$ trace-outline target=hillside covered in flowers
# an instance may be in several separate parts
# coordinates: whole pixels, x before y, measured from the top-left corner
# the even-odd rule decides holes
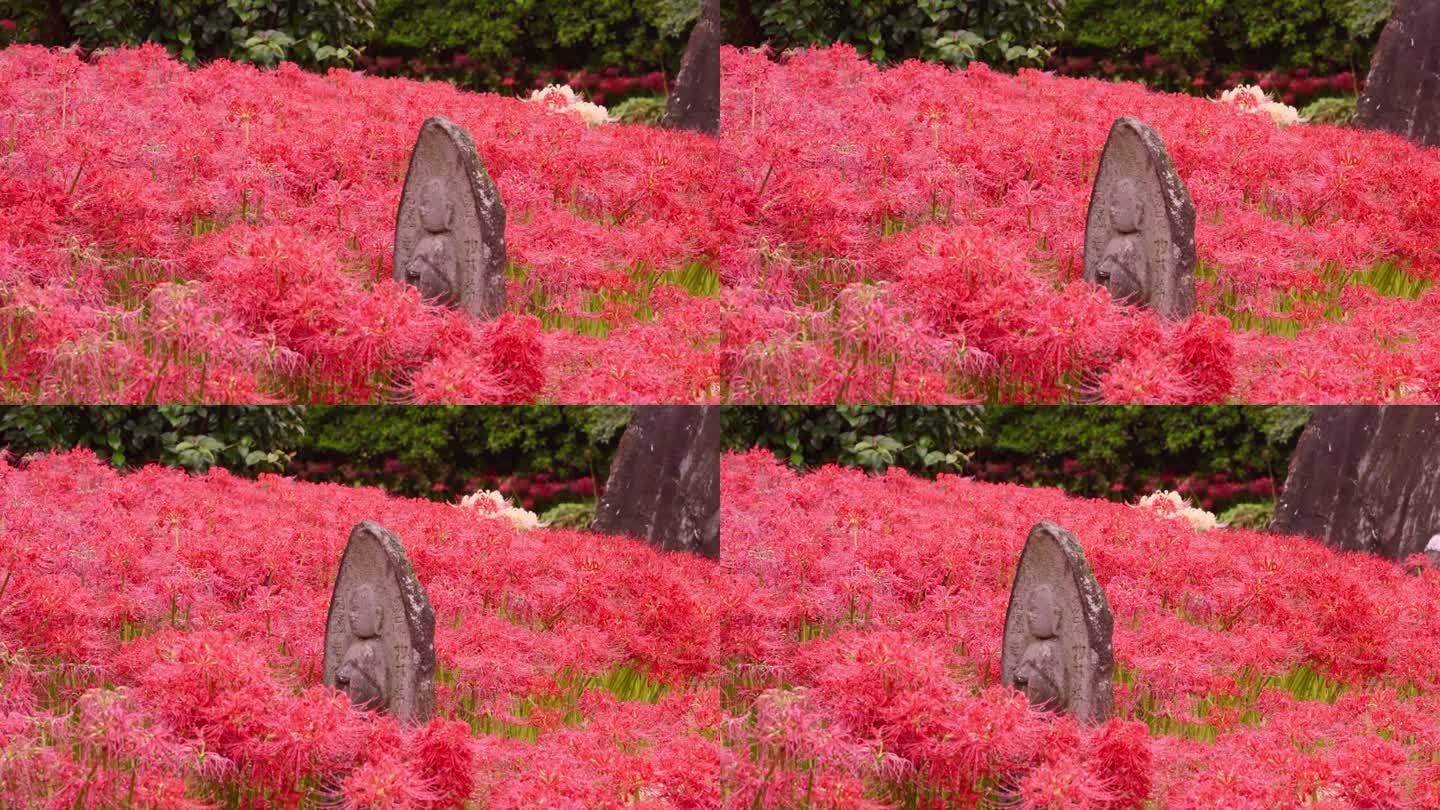
[[[746,593],[747,631],[734,635],[724,695],[725,741],[765,774],[759,782],[733,778],[725,788],[745,806],[786,807],[1260,808],[1321,807],[1429,808],[1440,805],[1440,630],[1440,569],[1419,571],[1369,556],[1337,553],[1309,539],[1203,526],[1157,509],[1070,497],[1057,490],[990,484],[944,474],[932,482],[897,471],[875,476],[831,466],[800,475],[762,451],[723,457],[722,566],[731,586]],[[1005,611],[1019,554],[1032,524],[1052,520],[1076,534],[1114,612],[1115,718],[1096,729],[1031,710],[1022,694],[998,686]]]
[[[1440,291],[1440,170],[1427,149],[1388,134],[1278,121],[1233,104],[1027,70],[1013,77],[976,65],[960,71],[914,62],[881,70],[844,46],[778,55],[725,48],[721,138],[585,120],[556,106],[415,81],[217,63],[191,71],[155,47],[103,52],[84,62],[70,52],[15,46],[0,52],[0,397],[8,401],[901,401],[1433,401],[1440,398]],[[472,134],[508,208],[508,313],[488,326],[429,305],[391,279],[394,219],[410,149],[421,122],[435,114],[453,118]],[[1160,132],[1197,206],[1198,314],[1176,325],[1121,305],[1080,279],[1086,205],[1107,130],[1119,115],[1138,116]]]
[[[192,71],[155,46],[99,53],[87,62],[72,53],[16,45],[0,52],[0,390],[4,401],[267,401],[618,402],[711,400],[718,394],[719,261],[734,243],[728,162],[715,139],[639,126],[593,125],[552,105],[458,91],[449,84],[370,78],[344,70],[318,76],[287,65],[271,72],[221,61]],[[425,118],[446,115],[470,132],[508,210],[508,313],[489,326],[431,305],[391,278],[395,218],[411,148]]]
[[[1025,69],[1012,77],[975,64],[960,72],[913,61],[882,70],[844,46],[781,55],[725,50],[723,136],[735,155],[746,219],[739,265],[726,267],[735,313],[726,332],[725,375],[732,397],[768,401],[940,401],[948,399],[1301,402],[1440,399],[1440,166],[1431,150],[1389,134],[1307,124],[1287,126],[1238,106],[1185,95],[1152,92],[1137,84],[1066,78]],[[1103,144],[1115,118],[1134,115],[1159,131],[1196,205],[1198,315],[1173,327],[1110,299],[1081,280],[1086,211]]]
[[[252,482],[218,470],[199,477],[156,466],[121,476],[86,451],[0,462],[0,803],[7,807],[457,807],[718,806],[720,773],[734,757],[717,742],[719,633],[733,604],[714,564],[689,554],[660,555],[639,541],[568,530],[515,528],[506,517],[462,506],[396,498],[376,489],[302,483],[269,475]],[[413,730],[351,707],[345,694],[322,686],[322,649],[333,580],[350,529],[359,520],[376,520],[399,536],[436,613],[437,718]]]
[[[1365,806],[1420,809],[1440,803],[1438,570],[1337,553],[1306,539],[1219,528],[1145,508],[951,476],[929,481],[894,472],[878,476],[832,467],[800,475],[760,452],[723,457],[722,563],[653,551],[639,542],[578,531],[522,527],[492,510],[397,498],[376,489],[153,468],[121,475],[85,451],[0,462],[0,803],[9,806],[451,806],[850,807],[1016,806],[1034,808]],[[1014,566],[1029,526],[1048,518],[1078,536],[1115,613],[1116,719],[1094,729],[1031,710],[1023,696],[998,686],[1001,633]],[[362,518],[376,520],[400,536],[436,611],[437,718],[414,729],[351,707],[345,695],[321,685],[322,639],[334,575],[349,529]]]

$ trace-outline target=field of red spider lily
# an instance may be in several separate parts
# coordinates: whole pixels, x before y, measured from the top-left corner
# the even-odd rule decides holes
[[[15,46],[0,52],[0,389],[6,401],[563,401],[623,402],[714,399],[720,393],[719,267],[734,238],[728,163],[715,139],[639,126],[597,125],[517,99],[461,92],[447,84],[376,78],[338,70],[322,77],[287,66],[268,72],[224,62],[191,71],[157,47],[114,51],[83,61],[70,52]],[[509,313],[490,326],[422,303],[417,293],[391,281],[394,220],[410,151],[422,121],[443,114],[470,130],[508,208]]]
[[[725,740],[765,778],[727,782],[728,795],[768,807],[1015,806],[1027,808],[1214,807],[1434,808],[1440,796],[1440,569],[1414,573],[1380,558],[1334,552],[1312,540],[1237,530],[1200,531],[1128,505],[1069,497],[1056,490],[988,484],[949,475],[932,482],[895,471],[877,477],[830,466],[802,476],[760,451],[723,457],[722,567],[732,586],[746,591],[747,632],[733,634],[723,691]],[[1076,533],[1115,613],[1116,718],[1093,730],[1030,709],[1023,695],[998,686],[1002,630],[1015,566],[1028,529],[1046,518]]]
[[[522,530],[453,505],[395,498],[375,489],[311,484],[270,476],[251,482],[218,470],[199,477],[153,466],[124,476],[81,451],[0,463],[0,782],[0,805],[8,807],[268,807],[272,806],[451,807],[466,799],[484,807],[713,807],[719,804],[720,773],[735,756],[719,743],[719,629],[733,604],[715,564],[690,555],[660,555],[639,541],[565,530]],[[361,519],[374,519],[399,534],[436,611],[437,718],[415,730],[352,708],[344,694],[321,686],[322,640],[333,579],[350,527]]]
[[[1391,135],[1325,126],[1276,127],[1269,119],[1202,98],[1152,92],[1136,84],[1065,78],[1030,70],[1011,77],[976,64],[961,72],[914,62],[883,70],[841,46],[781,57],[726,49],[722,135],[736,155],[747,215],[738,265],[725,268],[733,300],[723,370],[733,399],[773,401],[940,401],[950,399],[1308,402],[1440,399],[1440,174],[1434,151]],[[1113,119],[1124,114],[1144,119],[1162,135],[1197,207],[1198,314],[1170,327],[1080,281],[1086,209],[1101,150]]]
[[[1206,99],[1027,71],[1014,78],[977,66],[959,72],[913,62],[882,71],[844,47],[772,55],[726,48],[722,139],[621,124],[597,126],[515,99],[338,70],[325,76],[220,63],[190,71],[155,48],[109,52],[84,63],[73,54],[17,45],[0,57],[0,396],[9,401],[523,401],[798,400],[1429,401],[1440,399],[1440,291],[1440,169],[1427,150],[1387,134],[1305,125],[1286,128]],[[490,326],[430,306],[390,279],[393,220],[409,150],[421,121],[442,113],[469,129],[509,208],[509,313]],[[1119,305],[1079,280],[1085,209],[1104,136],[1117,115],[1137,115],[1160,131],[1197,204],[1200,314],[1175,326]]]

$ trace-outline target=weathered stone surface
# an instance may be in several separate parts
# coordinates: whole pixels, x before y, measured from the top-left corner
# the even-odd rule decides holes
[[[1440,408],[1416,406],[1348,405],[1315,407],[1297,445],[1272,528],[1279,533],[1311,535],[1340,550],[1367,551],[1396,561],[1425,550],[1431,537],[1440,532]]]
[[[1026,693],[1034,707],[1073,715],[1084,723],[1104,723],[1113,711],[1113,617],[1105,596],[1073,534],[1050,522],[1039,522],[1031,529],[1018,565],[1007,611],[1002,652],[1002,683]]]
[[[720,49],[723,36],[719,0],[704,0],[700,18],[692,30],[676,81],[667,101],[667,111],[662,124],[668,128],[691,130],[709,134],[718,134],[720,125],[721,56]]]
[[[486,321],[505,312],[505,274],[507,259],[505,240],[505,210],[496,187],[479,161],[474,142],[462,127],[440,116],[425,121],[412,153],[396,223],[393,279],[419,288],[423,298],[468,312],[472,316]]]
[[[1383,30],[1373,56],[1364,91],[1358,99],[1356,126],[1393,132],[1425,145],[1440,145],[1440,0],[1396,0],[1390,20]]]
[[[719,530],[720,484],[719,480],[720,412],[715,406],[637,405],[613,459],[607,486],[598,507],[593,527],[597,531],[640,538],[663,550],[692,552],[718,560],[720,547]]]
[[[435,703],[434,614],[424,589],[419,582],[397,537],[379,524],[365,520],[354,527],[342,558],[328,612],[323,671],[325,684],[345,691],[355,705],[395,715],[402,723],[425,723],[433,715]]]
[[[1100,161],[1088,211],[1084,261],[1084,279],[1107,288],[1114,299],[1149,308],[1174,321],[1188,318],[1195,309],[1195,211],[1188,190],[1173,166],[1163,142],[1154,130],[1137,119],[1123,116],[1114,122]]]

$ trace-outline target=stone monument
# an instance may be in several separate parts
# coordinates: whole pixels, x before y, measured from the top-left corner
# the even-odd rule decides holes
[[[1113,711],[1113,619],[1108,603],[1075,537],[1054,523],[1040,522],[1031,529],[1018,565],[1007,611],[1002,651],[1002,683],[1025,693],[1034,708],[1070,714],[1085,723],[1104,723]]]
[[[467,311],[473,318],[492,320],[505,311],[505,276],[507,257],[505,242],[505,210],[496,187],[479,161],[473,140],[460,126],[440,116],[425,121],[413,150],[397,215],[393,277],[396,281],[418,287],[424,300]]]
[[[1440,145],[1440,0],[1395,0],[1391,17],[1382,32],[1373,55],[1366,84],[1358,100],[1355,123],[1358,127],[1390,131],[1425,145]]]
[[[703,0],[700,18],[692,30],[677,78],[667,101],[667,111],[662,123],[666,128],[691,130],[713,135],[718,134],[720,125],[720,108],[721,68],[720,49],[722,38],[720,7],[720,0]]]
[[[621,439],[592,529],[609,534],[622,534],[646,540],[655,547],[669,551],[687,551],[718,560],[720,547],[719,526],[720,483],[719,478],[720,435],[720,411],[716,406],[636,405],[633,417]]]
[[[1089,204],[1084,255],[1084,279],[1107,288],[1114,300],[1146,307],[1171,320],[1187,319],[1195,309],[1195,212],[1188,190],[1175,170],[1162,140],[1152,128],[1137,119],[1123,116],[1114,122],[1103,152]]]
[[[402,723],[421,724],[431,719],[435,705],[434,613],[397,537],[379,524],[365,520],[353,528],[341,561],[327,617],[323,673],[325,684],[345,692],[357,707],[392,714]]]
[[[1296,448],[1272,526],[1275,532],[1313,536],[1340,550],[1365,551],[1398,561],[1427,549],[1431,539],[1440,529],[1440,409],[1421,406],[1377,405],[1315,406]]]

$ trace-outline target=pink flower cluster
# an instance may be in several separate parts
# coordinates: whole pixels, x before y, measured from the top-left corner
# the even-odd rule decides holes
[[[977,64],[959,72],[915,61],[881,70],[845,46],[785,54],[726,50],[722,134],[735,153],[746,224],[726,281],[735,288],[723,370],[734,397],[769,401],[961,399],[1284,402],[1440,399],[1440,289],[1440,167],[1429,150],[1392,135],[1324,126],[1278,127],[1206,99],[1147,91],[1142,86],[1024,71],[1010,77]],[[1101,150],[1114,119],[1136,115],[1159,131],[1196,204],[1199,314],[1178,326],[1112,303],[1102,291],[1081,281],[1086,211]]]
[[[199,477],[155,466],[121,476],[87,452],[33,457],[20,467],[0,458],[0,805],[8,807],[295,806],[301,800],[351,808],[583,806],[714,807],[722,773],[734,756],[719,743],[719,629],[736,603],[714,564],[689,555],[661,555],[637,540],[542,528],[523,533],[449,505],[391,497],[380,490],[304,483],[268,475],[251,482],[218,470]],[[374,519],[399,534],[436,611],[437,718],[414,730],[351,707],[344,695],[321,685],[322,635],[336,567],[350,528],[361,519]],[[593,684],[626,667],[654,685],[645,698]]]
[[[7,400],[451,401],[826,401],[1101,400],[1117,402],[1439,400],[1440,169],[1426,149],[1390,135],[1319,126],[1279,127],[1205,99],[1151,92],[1138,85],[909,63],[884,71],[840,45],[784,56],[725,48],[721,139],[638,126],[590,126],[518,100],[338,70],[321,77],[288,66],[269,72],[223,62],[190,71],[155,47],[78,57],[24,46],[0,51],[0,391]],[[509,209],[510,312],[489,326],[423,304],[414,292],[390,281],[394,213],[410,148],[420,122],[440,113],[471,131]],[[1198,208],[1199,314],[1176,325],[1116,304],[1080,279],[1085,215],[1099,154],[1112,120],[1137,115],[1161,132]],[[676,280],[699,267],[723,288],[716,298]]]
[[[723,457],[722,564],[586,532],[515,529],[442,504],[395,498],[379,490],[149,468],[123,476],[83,451],[0,464],[0,804],[8,806],[272,806],[322,800],[355,807],[521,806],[772,807],[968,806],[978,801],[1029,808],[1361,806],[1423,809],[1440,803],[1439,569],[1333,552],[1311,540],[1228,529],[1203,533],[1127,505],[1072,498],[1054,490],[826,468],[801,476],[760,451]],[[358,710],[319,682],[323,626],[336,564],[350,526],[369,517],[399,533],[437,612],[438,717],[416,729]],[[1115,613],[1116,718],[1096,729],[1032,710],[1021,696],[998,685],[1000,639],[1013,571],[1028,527],[1051,518],[1077,533]],[[615,674],[650,685],[636,693],[615,685]]]
[[[318,76],[287,65],[271,72],[224,62],[191,71],[155,46],[97,54],[87,63],[70,53],[16,45],[0,54],[0,389],[10,401],[366,401],[379,398],[453,402],[701,400],[717,395],[719,301],[652,278],[700,262],[715,271],[738,219],[725,199],[727,165],[713,139],[637,126],[594,127],[514,99],[461,92],[449,85],[374,78],[341,70]],[[443,114],[469,129],[508,209],[509,313],[487,326],[422,302],[414,291],[391,281],[394,217],[411,148],[422,121]]]
[[[1031,808],[1167,807],[1273,808],[1298,806],[1419,808],[1440,806],[1440,622],[1440,569],[1422,566],[1419,573],[1369,555],[1337,553],[1309,539],[1230,529],[1203,533],[1127,505],[1069,497],[1056,490],[989,484],[946,474],[931,482],[896,470],[878,477],[831,466],[800,475],[762,451],[722,457],[722,567],[732,586],[746,592],[747,626],[726,643],[733,644],[725,728],[730,746],[749,752],[751,769],[733,772],[726,788],[745,806],[999,806]],[[998,685],[1004,618],[1018,557],[1029,528],[1040,519],[1056,521],[1077,535],[1115,614],[1116,717],[1092,730],[1030,709],[1023,696]]]

